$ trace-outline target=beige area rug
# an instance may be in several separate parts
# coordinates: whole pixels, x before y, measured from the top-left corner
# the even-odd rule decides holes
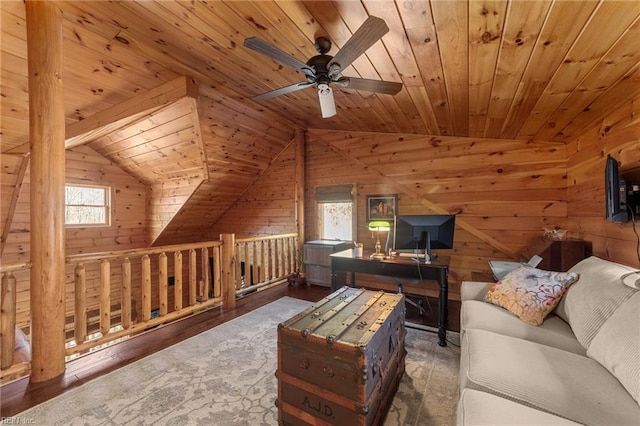
[[[11,419],[27,424],[48,425],[250,425],[277,425],[277,410],[274,404],[277,393],[277,380],[274,374],[277,361],[277,325],[309,306],[309,302],[286,297],[281,299],[94,380],[20,414]],[[437,335],[425,331],[409,329],[406,340],[406,371],[384,425],[455,425],[455,408],[458,396],[458,384],[459,348],[450,344],[444,348],[437,346]],[[458,335],[452,332],[449,339],[457,342]]]

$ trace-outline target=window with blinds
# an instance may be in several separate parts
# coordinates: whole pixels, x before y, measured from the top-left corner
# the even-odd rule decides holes
[[[353,185],[338,185],[334,186],[320,187],[316,188],[316,201],[318,208],[318,220],[319,234],[321,239],[336,239],[348,241],[353,241],[354,220]]]

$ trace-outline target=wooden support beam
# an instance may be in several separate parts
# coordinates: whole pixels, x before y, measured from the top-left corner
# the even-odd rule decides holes
[[[65,218],[64,203],[65,173],[65,129],[63,76],[63,39],[62,16],[55,2],[39,1],[26,1],[26,10],[29,104],[29,126],[31,142],[30,197],[31,235],[30,239],[32,268],[30,294],[32,359],[31,382],[42,382],[61,375],[65,369]]]
[[[104,136],[119,129],[145,119],[162,109],[169,107],[174,103],[186,97],[194,99],[193,103],[196,104],[198,93],[198,86],[195,80],[187,76],[182,76],[158,86],[148,91],[111,107],[82,120],[76,122],[66,127],[65,134],[65,145],[67,149],[82,145]],[[29,144],[24,144],[7,152],[12,153],[24,153],[29,151]],[[197,107],[193,106],[194,113],[197,117]],[[201,136],[201,131],[198,127],[197,132]]]
[[[19,168],[8,211],[6,222],[0,240],[0,255],[2,255],[10,231],[20,194],[21,189],[29,162],[30,155],[27,152],[23,157]]]
[[[300,130],[295,130],[295,140],[295,210],[298,239],[298,245],[297,250],[302,250],[305,239],[304,227],[305,223],[304,219],[305,215],[304,191],[305,185],[305,141],[306,137],[304,132]]]
[[[185,97],[197,98],[197,83],[188,76],[181,76],[169,82],[165,83],[135,97],[115,105],[112,107],[70,125],[66,129],[66,139],[65,144],[67,149],[87,143],[143,118]]]

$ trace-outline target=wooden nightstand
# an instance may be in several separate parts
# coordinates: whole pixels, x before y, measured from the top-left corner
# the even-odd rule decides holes
[[[554,240],[542,237],[534,241],[532,245],[523,251],[523,258],[528,259],[535,254],[543,258],[537,268],[552,271],[558,271],[565,272],[586,257],[586,241],[574,239]]]

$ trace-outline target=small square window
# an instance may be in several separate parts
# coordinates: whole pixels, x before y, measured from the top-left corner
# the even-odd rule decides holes
[[[326,203],[319,203],[320,209],[320,237],[323,239],[336,239],[348,241],[353,240],[353,202],[328,202]]]
[[[108,226],[110,223],[110,188],[101,186],[90,186],[66,185],[65,190],[65,225],[78,226],[97,225]]]

